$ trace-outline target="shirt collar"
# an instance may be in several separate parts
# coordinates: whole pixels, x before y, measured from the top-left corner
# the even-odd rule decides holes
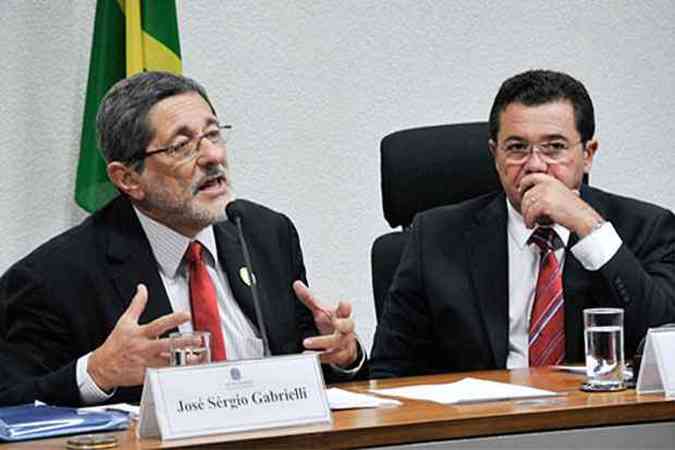
[[[507,229],[510,236],[518,246],[520,248],[525,248],[528,244],[527,242],[534,231],[533,229],[528,229],[521,214],[513,207],[507,198],[506,200],[508,213]],[[552,227],[556,232],[563,243],[563,246],[566,247],[570,236],[570,231],[566,228],[559,224],[554,224]]]
[[[213,226],[211,225],[203,229],[192,239],[186,237],[179,233],[147,216],[134,206],[134,210],[138,217],[160,269],[164,275],[173,278],[177,275],[183,258],[190,243],[194,240],[200,242],[208,252],[212,261],[217,259],[217,250]]]

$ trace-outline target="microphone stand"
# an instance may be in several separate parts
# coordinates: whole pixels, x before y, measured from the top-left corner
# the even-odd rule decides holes
[[[253,298],[255,312],[263,345],[263,351],[265,357],[271,356],[265,324],[263,319],[257,287],[257,281],[254,274],[250,256],[244,236],[240,215],[236,215],[235,219],[238,231],[238,235],[242,249],[247,271],[248,271],[250,280],[250,286]]]

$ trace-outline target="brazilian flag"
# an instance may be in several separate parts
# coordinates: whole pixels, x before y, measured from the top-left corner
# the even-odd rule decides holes
[[[95,119],[100,102],[107,91],[119,80],[142,71],[160,70],[181,74],[181,59],[175,0],[98,0],[97,2],[81,140],[80,153],[75,190],[75,199],[78,205],[89,212],[95,212],[119,193],[106,176],[106,165],[96,143]]]

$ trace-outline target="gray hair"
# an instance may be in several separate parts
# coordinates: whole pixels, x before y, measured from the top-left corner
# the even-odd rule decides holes
[[[101,102],[96,119],[97,134],[99,147],[106,162],[117,161],[127,163],[133,161],[135,156],[144,153],[146,148],[154,137],[155,131],[151,126],[148,116],[150,109],[157,103],[166,98],[190,92],[197,92],[209,105],[215,115],[215,111],[203,87],[195,81],[187,77],[166,72],[141,72],[118,82],[109,90]],[[138,173],[143,171],[143,159],[134,165]]]

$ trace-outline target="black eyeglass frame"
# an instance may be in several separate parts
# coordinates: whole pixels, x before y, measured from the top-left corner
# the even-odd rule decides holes
[[[193,141],[197,142],[195,150],[195,154],[199,154],[199,148],[203,139],[207,137],[209,134],[214,132],[216,130],[209,130],[195,137],[178,144],[167,144],[145,152],[136,154],[126,161],[130,164],[137,163],[144,160],[150,156],[171,151],[178,153],[180,149],[188,145]],[[217,128],[220,134],[224,130],[230,133],[233,127],[229,124],[217,125]],[[224,138],[222,143],[226,143],[230,134]]]

